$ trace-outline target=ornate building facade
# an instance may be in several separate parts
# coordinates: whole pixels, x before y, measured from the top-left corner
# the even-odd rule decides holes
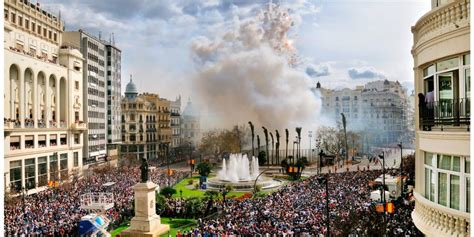
[[[416,199],[415,208],[412,214],[413,220],[418,229],[428,236],[470,236],[470,230],[470,21],[470,0],[432,0],[432,9],[418,20],[412,28],[414,39],[412,50],[414,61],[415,88],[416,98],[416,152],[415,177],[416,183],[414,194]]]
[[[4,166],[5,170],[4,179],[6,189],[12,191],[25,191],[29,194],[44,190],[51,181],[55,183],[71,178],[71,174],[78,174],[82,169],[83,132],[88,128],[83,121],[84,111],[82,83],[83,65],[83,57],[80,50],[63,45],[63,31],[64,23],[57,17],[40,8],[38,4],[21,1],[5,0],[4,5],[4,50],[5,54],[4,61],[4,115],[4,139]]]
[[[122,128],[122,133],[121,156],[126,157],[154,159],[161,159],[165,157],[170,148],[172,136],[171,137],[170,105],[170,101],[159,97],[159,95],[147,93],[139,94],[135,84],[134,84],[131,78],[126,87],[125,96],[122,100],[122,114],[121,118]]]

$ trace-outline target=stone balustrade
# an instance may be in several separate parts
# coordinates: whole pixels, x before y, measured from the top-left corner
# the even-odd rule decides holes
[[[447,32],[457,28],[461,26],[468,26],[470,17],[470,0],[457,0],[451,3],[446,4],[432,10],[419,19],[415,26],[412,27],[412,31],[414,35],[414,46],[419,45],[424,42],[434,37],[434,36],[442,34],[443,32]]]
[[[415,209],[412,214],[413,220],[416,226],[425,233],[431,233],[431,235],[427,234],[429,236],[470,236],[470,214],[445,207],[430,201],[426,199],[418,193],[414,192],[416,201],[415,205]]]

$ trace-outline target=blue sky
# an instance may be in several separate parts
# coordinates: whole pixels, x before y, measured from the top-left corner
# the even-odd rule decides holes
[[[143,0],[134,1],[130,0],[98,1],[90,0],[45,0],[40,3],[48,10],[54,13],[61,11],[61,17],[65,22],[67,31],[81,28],[97,36],[101,32],[102,38],[109,39],[109,34],[114,33],[116,45],[122,49],[122,88],[124,89],[131,73],[140,91],[155,92],[172,100],[180,93],[185,99],[193,93],[192,79],[201,66],[195,62],[191,48],[192,43],[200,37],[213,38],[223,34],[228,28],[255,16],[269,1],[230,0],[195,1],[191,0],[163,0],[159,1]],[[282,1],[273,0],[290,9],[295,25],[290,34],[301,61],[300,70],[308,72],[315,84],[318,80],[326,87],[353,87],[368,81],[386,78],[400,81],[411,88],[413,84],[412,58],[410,52],[412,41],[411,26],[424,14],[430,10],[430,0],[330,0],[314,1],[306,0]]]

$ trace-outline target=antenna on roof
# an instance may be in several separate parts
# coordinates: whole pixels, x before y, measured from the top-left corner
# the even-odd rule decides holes
[[[115,41],[114,34],[112,31],[112,45],[115,45]]]
[[[99,31],[99,40],[101,40],[101,31]]]

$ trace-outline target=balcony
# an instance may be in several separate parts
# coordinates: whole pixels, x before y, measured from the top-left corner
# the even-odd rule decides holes
[[[10,46],[9,49],[12,53],[13,52],[20,54],[25,55],[38,60],[56,65],[65,67],[65,66],[58,64],[58,59],[56,58],[50,59],[47,57],[40,55],[36,55],[30,52],[28,52],[23,49]]]
[[[470,214],[442,206],[426,199],[418,193],[414,192],[416,202],[415,205],[415,209],[412,214],[413,221],[417,228],[428,236],[470,236]]]
[[[171,116],[174,117],[179,117],[180,115],[180,114],[175,112],[171,112]]]
[[[419,19],[415,26],[411,29],[414,35],[414,45],[420,45],[430,39],[455,29],[465,27],[469,27],[470,7],[470,0],[461,0],[452,2],[433,9]]]
[[[431,131],[432,127],[438,128],[442,131],[446,128],[456,128],[465,129],[470,132],[470,99],[453,99],[451,100],[445,100],[428,103],[424,107],[423,105],[419,107],[420,121],[420,130],[427,131]]]
[[[87,130],[87,127],[86,123],[85,123],[81,121],[76,121],[76,122],[71,124],[71,129],[74,130],[79,131],[83,131]]]

